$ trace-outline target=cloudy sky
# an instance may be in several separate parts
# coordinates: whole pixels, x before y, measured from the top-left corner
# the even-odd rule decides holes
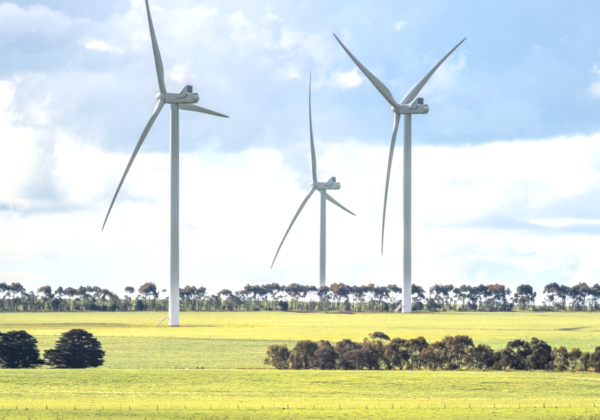
[[[266,282],[318,284],[318,196],[309,202],[288,237],[272,270],[270,265],[280,240],[311,183],[308,123],[308,78],[313,77],[313,119],[320,180],[336,175],[343,187],[331,195],[357,214],[356,218],[328,205],[328,282],[402,284],[402,180],[401,137],[393,166],[384,256],[380,256],[380,231],[385,175],[393,117],[388,104],[364,77],[333,38],[333,32],[400,99],[461,38],[469,38],[439,70],[422,92],[431,113],[413,118],[413,279],[417,285],[503,283],[513,288],[525,282],[539,289],[553,281],[567,284],[600,282],[600,34],[597,30],[600,3],[546,1],[447,1],[407,2],[215,0],[150,1],[169,91],[178,92],[188,83],[201,95],[199,105],[230,115],[230,120],[189,113],[181,114],[181,285],[204,285],[212,292]],[[19,0],[0,4],[0,281],[20,281],[25,287],[97,285],[118,291],[150,280],[165,288],[168,282],[169,112],[165,106],[131,170],[103,232],[102,222],[126,164],[153,109],[158,89],[143,0]]]

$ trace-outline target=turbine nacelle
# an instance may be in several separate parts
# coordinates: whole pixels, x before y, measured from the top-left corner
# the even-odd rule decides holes
[[[424,104],[423,98],[418,98],[410,104],[401,104],[401,103],[391,107],[392,111],[399,114],[426,114],[430,111],[428,105]]]
[[[338,182],[336,182],[336,177],[332,177],[326,182],[314,182],[310,184],[310,187],[315,189],[318,190],[338,190],[341,188],[341,184]]]
[[[199,102],[199,95],[193,92],[193,87],[189,85],[184,87],[180,93],[165,93],[167,94],[159,93],[155,96],[157,100],[163,100],[166,104],[170,103],[193,104]]]

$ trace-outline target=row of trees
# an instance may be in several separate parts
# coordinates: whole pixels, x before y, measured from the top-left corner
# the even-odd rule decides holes
[[[507,343],[506,347],[500,350],[494,350],[483,344],[475,346],[472,339],[466,335],[448,336],[440,341],[429,343],[422,337],[407,340],[400,338],[391,339],[384,332],[374,332],[361,343],[346,339],[337,342],[333,347],[329,341],[316,341],[306,340],[297,342],[291,352],[286,345],[269,345],[264,363],[279,369],[292,369],[359,370],[368,369],[403,370],[422,369],[439,370],[473,369],[492,370],[577,370],[586,371],[593,369],[600,374],[600,346],[593,352],[583,352],[576,347],[568,351],[565,347],[553,348],[544,341],[533,338],[529,341],[521,340],[514,340]]]
[[[206,287],[186,286],[180,290],[180,310],[212,311],[217,310],[284,310],[307,311],[342,310],[351,311],[379,311],[400,310],[402,289],[396,285],[378,286],[373,284],[358,286],[335,283],[330,286],[315,287],[293,283],[286,286],[273,283],[261,285],[247,285],[240,291],[224,289],[213,295],[208,294]],[[550,283],[544,287],[541,301],[531,285],[524,284],[517,287],[515,292],[502,284],[495,284],[474,286],[464,285],[459,286],[436,284],[427,290],[415,284],[411,289],[413,310],[441,311],[458,310],[509,311],[516,307],[522,310],[530,309],[553,310],[590,310],[595,311],[600,309],[600,285],[589,286],[585,283],[569,286]],[[42,286],[35,291],[28,291],[19,283],[0,283],[0,311],[70,311],[93,310],[123,311],[138,310],[168,310],[168,298],[165,290],[159,291],[155,283],[147,282],[136,289],[130,285],[124,288],[124,295],[120,296],[106,288],[83,286],[77,288]]]
[[[62,334],[52,349],[44,350],[44,359],[41,359],[36,339],[25,331],[10,331],[6,333],[0,332],[0,368],[33,368],[38,365],[47,364],[56,368],[79,368],[96,367],[103,364],[105,353],[102,349],[101,344],[92,334],[82,329],[73,329]]]

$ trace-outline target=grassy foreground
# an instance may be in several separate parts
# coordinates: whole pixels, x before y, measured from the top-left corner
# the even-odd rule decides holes
[[[360,418],[444,418],[469,419],[492,418],[596,418],[600,420],[600,375],[592,373],[551,372],[333,371],[279,371],[265,368],[262,363],[267,345],[271,343],[292,343],[302,339],[361,339],[373,331],[383,331],[393,337],[411,338],[422,335],[431,342],[446,335],[467,334],[478,344],[485,343],[497,348],[505,345],[508,340],[535,336],[555,346],[578,347],[590,351],[600,344],[600,313],[505,313],[375,314],[272,313],[266,312],[236,313],[182,313],[181,328],[156,327],[167,314],[154,312],[136,313],[0,313],[0,330],[25,329],[39,339],[41,349],[50,348],[60,333],[75,327],[86,328],[98,337],[107,353],[105,367],[80,371],[42,368],[33,370],[0,370],[0,419],[64,419],[111,418],[151,419]]]
[[[547,372],[516,372],[344,371],[210,370],[114,370],[63,371],[47,370],[2,371],[0,386],[0,417],[41,419],[70,418],[152,418],[177,419],[200,418],[392,418],[401,416],[405,418],[564,418],[573,415],[600,415],[600,375]]]

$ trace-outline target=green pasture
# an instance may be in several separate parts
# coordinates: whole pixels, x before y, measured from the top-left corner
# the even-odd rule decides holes
[[[167,314],[159,312],[86,313],[0,313],[0,331],[23,329],[37,337],[41,350],[50,348],[61,333],[72,328],[85,328],[98,337],[106,351],[106,363],[102,368],[83,370],[57,370],[46,368],[31,370],[0,370],[0,419],[50,419],[125,418],[140,419],[371,418],[454,418],[458,419],[501,418],[600,418],[600,374],[576,372],[386,371],[277,371],[262,364],[268,343],[286,343],[290,346],[303,339],[336,341],[343,338],[360,340],[373,331],[382,331],[393,337],[411,338],[421,336],[432,342],[446,335],[467,334],[477,343],[485,343],[499,349],[512,339],[537,337],[554,346],[579,347],[585,351],[600,346],[600,314],[552,312],[403,314],[365,313],[354,314],[273,312],[185,312],[181,314],[181,328],[156,327]]]
[[[262,362],[267,346],[273,343],[293,345],[296,341],[306,339],[335,341],[345,338],[360,340],[375,331],[382,331],[393,337],[412,338],[423,335],[428,341],[435,341],[447,335],[465,334],[471,336],[476,344],[484,343],[496,348],[504,347],[509,340],[536,337],[545,340],[553,346],[578,347],[584,350],[591,350],[600,345],[600,313],[575,312],[571,313],[560,312],[460,313],[415,313],[406,315],[393,313],[358,313],[354,314],[274,312],[181,312],[181,328],[169,328],[164,325],[156,326],[167,314],[162,312],[143,312],[105,313],[101,312],[65,313],[0,313],[0,331],[24,329],[37,338],[41,349],[50,348],[61,333],[72,328],[85,328],[98,337],[107,353],[105,368],[235,368],[264,368]]]

